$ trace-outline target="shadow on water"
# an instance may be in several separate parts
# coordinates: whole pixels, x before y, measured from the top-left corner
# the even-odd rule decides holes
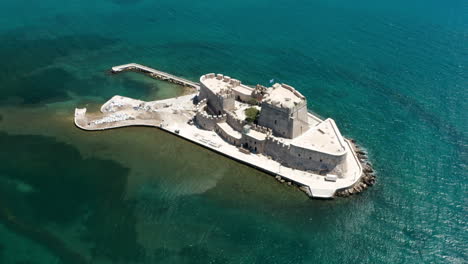
[[[0,185],[0,218],[10,229],[42,244],[67,263],[87,263],[87,258],[108,258],[114,262],[121,261],[127,262],[139,260],[142,256],[143,252],[140,245],[136,242],[134,207],[131,203],[123,200],[127,179],[128,170],[114,162],[100,159],[83,159],[77,150],[69,145],[57,142],[51,138],[40,136],[13,136],[0,132],[0,144],[11,151],[7,152],[0,152],[0,157],[3,161],[0,170],[0,180],[8,180],[19,181],[31,186],[34,191],[22,192],[9,187],[4,184]],[[61,229],[72,229],[78,220],[86,228],[78,234],[82,241],[86,241],[93,245],[90,253],[74,251],[63,241],[68,241],[67,237],[62,237],[61,231],[48,227],[56,225]]]
[[[85,83],[65,70],[60,68],[51,66],[57,59],[72,55],[77,52],[87,52],[96,50],[100,50],[115,44],[118,40],[92,35],[85,35],[69,36],[54,38],[32,39],[28,38],[25,32],[16,32],[0,35],[0,56],[2,60],[8,62],[0,65],[0,83],[2,83],[0,90],[0,102],[9,102],[29,104],[36,104],[41,102],[60,101],[69,98],[68,92],[73,92],[79,94],[92,95],[96,88],[95,80],[89,80],[93,82]]]
[[[33,225],[27,224],[19,219],[13,214],[12,214],[11,210],[3,205],[2,201],[0,201],[0,220],[11,230],[21,235],[23,235],[31,239],[44,245],[56,255],[66,263],[77,264],[84,264],[89,263],[85,258],[85,257],[74,251],[66,246],[65,243],[51,233],[39,228],[39,227]],[[2,252],[0,246],[0,255]]]

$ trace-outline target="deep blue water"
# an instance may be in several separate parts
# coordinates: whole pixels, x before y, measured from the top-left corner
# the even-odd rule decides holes
[[[322,0],[196,1],[103,0],[39,1],[3,0],[0,4],[0,230],[0,263],[466,263],[468,259],[467,138],[468,120],[468,4],[464,1],[369,1]],[[150,100],[180,95],[181,88],[134,74],[110,75],[106,71],[112,66],[136,61],[193,80],[208,72],[224,73],[250,84],[266,84],[272,79],[290,84],[307,96],[310,109],[322,116],[334,118],[344,135],[355,139],[366,148],[377,171],[378,183],[361,195],[328,201],[310,200],[301,192],[279,184],[273,178],[157,130],[146,128],[130,128],[88,134],[75,128],[71,120],[76,106],[98,109],[98,104],[117,94]]]

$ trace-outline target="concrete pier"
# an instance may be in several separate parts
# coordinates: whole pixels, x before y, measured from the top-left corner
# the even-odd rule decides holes
[[[129,63],[131,64],[126,64],[112,67],[112,71],[113,73],[117,73],[125,71],[138,71],[143,72],[149,74],[153,77],[163,80],[168,81],[185,86],[191,87],[196,89],[199,90],[199,84],[195,82],[179,77],[175,76],[171,74],[154,69],[146,66],[135,63]]]

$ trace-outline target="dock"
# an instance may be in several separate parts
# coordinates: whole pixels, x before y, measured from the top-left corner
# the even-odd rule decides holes
[[[194,82],[165,72],[157,70],[153,68],[139,64],[135,63],[126,64],[112,67],[112,73],[117,73],[127,71],[137,71],[142,72],[148,74],[153,77],[162,80],[167,81],[181,85],[194,88],[199,90],[199,83]]]

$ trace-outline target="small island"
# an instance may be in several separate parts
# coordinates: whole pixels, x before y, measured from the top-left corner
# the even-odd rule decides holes
[[[271,88],[260,85],[253,87],[242,84],[239,80],[220,74],[209,73],[201,76],[198,83],[141,65],[133,63],[111,68],[113,73],[132,70],[145,73],[154,78],[169,81],[193,89],[193,93],[175,98],[148,102],[116,95],[102,105],[100,113],[87,113],[86,108],[75,110],[75,125],[84,130],[101,130],[131,126],[149,126],[159,128],[230,158],[275,176],[277,180],[290,186],[296,186],[312,198],[330,198],[358,193],[375,183],[375,177],[370,164],[366,158],[366,153],[358,148],[354,141],[343,137],[333,119],[322,119],[308,111],[306,98],[294,88],[286,84],[274,83]]]

